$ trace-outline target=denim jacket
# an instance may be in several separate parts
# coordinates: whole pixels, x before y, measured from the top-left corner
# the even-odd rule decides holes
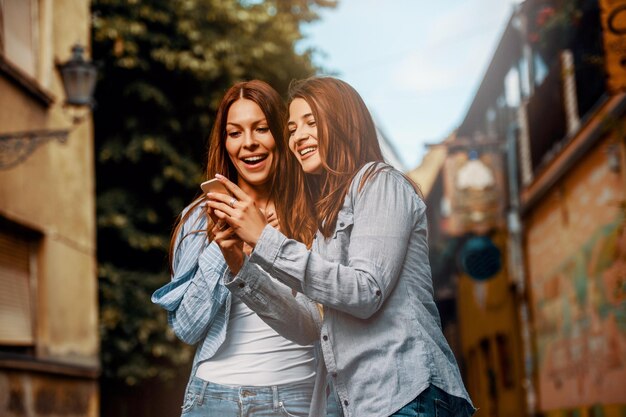
[[[433,296],[431,273],[428,260],[427,223],[424,203],[401,173],[388,166],[370,177],[362,189],[358,191],[360,180],[371,163],[363,167],[355,177],[339,213],[334,233],[328,240],[318,232],[311,251],[301,243],[287,238],[271,226],[264,229],[251,255],[237,277],[227,285],[253,289],[267,286],[265,277],[255,272],[257,264],[279,281],[324,305],[324,317],[319,339],[326,368],[333,381],[345,417],[389,416],[415,398],[431,384],[471,403],[454,356],[442,333],[439,315]],[[258,297],[267,298],[264,305],[255,305],[255,311],[264,308],[271,312],[279,305],[267,294],[259,293]],[[313,402],[310,416],[322,416],[324,404]],[[323,372],[317,374],[317,384],[323,385],[326,377]]]
[[[212,357],[225,340],[229,317],[232,294],[224,284],[224,279],[229,270],[217,243],[208,243],[206,231],[207,223],[204,207],[197,207],[185,222],[177,238],[171,282],[156,290],[152,296],[152,302],[167,310],[168,322],[178,338],[187,344],[198,344],[192,367],[192,377],[200,363]],[[260,311],[256,314],[272,328],[290,327],[290,331],[281,332],[281,336],[301,345],[316,343],[321,325],[321,318],[315,304],[301,294],[295,297],[290,289],[283,285],[276,285],[264,271],[257,267],[250,269],[249,274],[253,277],[266,277],[272,286],[273,296],[281,307],[271,312]],[[242,302],[253,305],[249,307],[254,311],[255,297],[242,297]],[[298,317],[297,322],[291,317]]]

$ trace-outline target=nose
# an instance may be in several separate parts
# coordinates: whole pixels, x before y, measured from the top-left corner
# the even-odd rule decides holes
[[[307,134],[300,128],[298,128],[293,134],[292,138],[294,142],[294,145],[298,145],[299,143],[300,142],[308,138],[308,134]]]
[[[253,132],[246,130],[243,135],[244,137],[244,144],[243,142],[244,147],[249,148],[257,146],[258,144],[255,137],[254,136]]]

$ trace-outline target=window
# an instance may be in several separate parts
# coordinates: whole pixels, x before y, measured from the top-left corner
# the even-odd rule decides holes
[[[37,58],[37,33],[38,9],[36,0],[0,0],[0,53],[9,61],[31,77],[36,78]]]
[[[533,56],[534,65],[535,79],[535,86],[541,85],[547,76],[549,69],[543,57],[539,53],[534,53]]]
[[[485,117],[485,128],[488,137],[493,138],[497,135],[497,115],[496,111],[493,107],[489,107],[486,112]]]
[[[516,108],[520,106],[522,92],[521,89],[521,81],[519,72],[516,67],[511,67],[506,75],[504,80],[505,96],[505,102],[508,107]]]
[[[26,347],[34,345],[34,308],[35,304],[34,293],[34,288],[36,272],[36,253],[37,239],[33,232],[4,223],[0,223],[0,344],[1,348],[12,347]]]
[[[560,146],[561,142],[566,136],[566,121],[563,97],[562,68],[560,60],[555,60],[552,65],[541,85],[537,86],[527,105],[528,125],[530,141],[530,153],[533,173],[538,170],[554,157]]]

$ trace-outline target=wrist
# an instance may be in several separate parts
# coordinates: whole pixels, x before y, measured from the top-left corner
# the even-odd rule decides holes
[[[242,267],[244,262],[243,256],[239,256],[238,259],[228,262],[228,267],[232,275],[235,276],[238,274]]]
[[[239,273],[243,270],[248,259],[248,256],[244,254],[241,259],[241,263],[233,264],[231,269],[231,266],[229,262],[227,265],[228,266],[225,270],[223,274],[224,278],[223,279],[224,284],[226,285],[236,280]]]
[[[254,249],[261,237],[265,228],[269,224],[266,224],[253,236],[248,244],[252,249]]]

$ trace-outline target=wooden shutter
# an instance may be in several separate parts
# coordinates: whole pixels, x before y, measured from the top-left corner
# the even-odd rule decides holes
[[[19,234],[0,231],[0,345],[24,346],[34,344],[32,312],[32,294],[30,282],[31,272],[31,240]]]

